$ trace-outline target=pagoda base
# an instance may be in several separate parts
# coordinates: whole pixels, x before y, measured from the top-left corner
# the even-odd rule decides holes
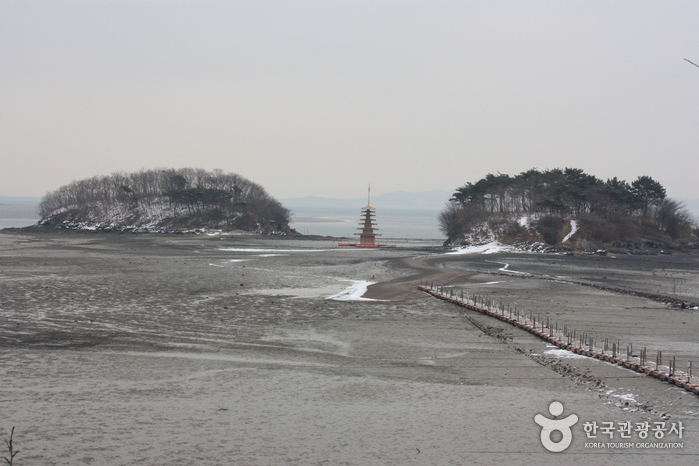
[[[395,245],[383,245],[371,244],[343,243],[339,243],[338,246],[356,247],[363,248],[394,248],[397,246]]]

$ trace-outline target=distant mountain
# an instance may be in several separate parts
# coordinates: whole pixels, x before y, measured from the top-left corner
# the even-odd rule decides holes
[[[429,210],[441,210],[452,195],[454,190],[432,190],[423,192],[413,192],[401,191],[373,196],[371,198],[371,205],[377,208]],[[367,197],[361,197],[349,199],[335,198],[329,198],[310,196],[308,197],[279,199],[285,206],[293,210],[302,210],[331,207],[359,209],[367,203]]]
[[[699,199],[681,199],[681,202],[685,205],[687,209],[693,216],[695,221],[699,222]]]
[[[446,190],[433,190],[418,193],[403,191],[371,196],[370,204],[376,209],[378,226],[383,238],[417,238],[442,239],[443,235],[438,229],[437,216],[454,192]],[[325,236],[350,237],[356,232],[361,209],[367,204],[367,197],[360,197],[349,199],[308,196],[308,197],[279,199],[292,212],[292,227],[302,234],[312,234]]]
[[[0,196],[0,205],[39,205],[41,198],[37,197],[30,197],[8,196]]]

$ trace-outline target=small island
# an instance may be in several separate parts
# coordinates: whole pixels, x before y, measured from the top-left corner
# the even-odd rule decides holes
[[[264,188],[240,175],[219,170],[208,171],[194,168],[177,169],[153,169],[130,173],[121,172],[75,181],[50,192],[43,197],[39,207],[41,219],[33,229],[66,229],[82,231],[183,233],[204,229],[239,230],[265,234],[285,235],[293,231],[289,227],[290,211],[266,192]]]
[[[577,168],[542,170],[532,169],[514,176],[503,174],[489,174],[475,183],[469,182],[456,190],[446,207],[439,215],[440,228],[447,237],[447,244],[462,245],[477,245],[496,241],[529,250],[548,251],[565,249],[590,250],[613,248],[640,250],[650,248],[667,249],[695,247],[699,244],[696,227],[690,214],[680,202],[667,197],[665,187],[649,176],[641,176],[630,184],[615,177],[604,181]]]

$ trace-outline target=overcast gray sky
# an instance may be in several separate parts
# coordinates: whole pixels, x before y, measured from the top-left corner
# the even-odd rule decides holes
[[[699,1],[619,1],[603,0],[517,1],[251,0],[246,1],[114,0],[0,0],[0,195],[38,196],[76,179],[144,168],[190,166],[236,172],[264,186],[274,197],[362,197],[369,182],[374,193],[452,189],[491,173],[517,174],[530,168],[576,167],[604,179],[615,175],[630,182],[644,174],[661,181],[671,197],[699,199],[699,69],[683,59],[699,63]]]

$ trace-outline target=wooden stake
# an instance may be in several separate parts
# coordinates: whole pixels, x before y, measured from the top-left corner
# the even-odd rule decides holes
[[[672,360],[672,364],[670,372],[670,375],[673,377],[676,366],[676,362],[675,357],[673,354]]]

